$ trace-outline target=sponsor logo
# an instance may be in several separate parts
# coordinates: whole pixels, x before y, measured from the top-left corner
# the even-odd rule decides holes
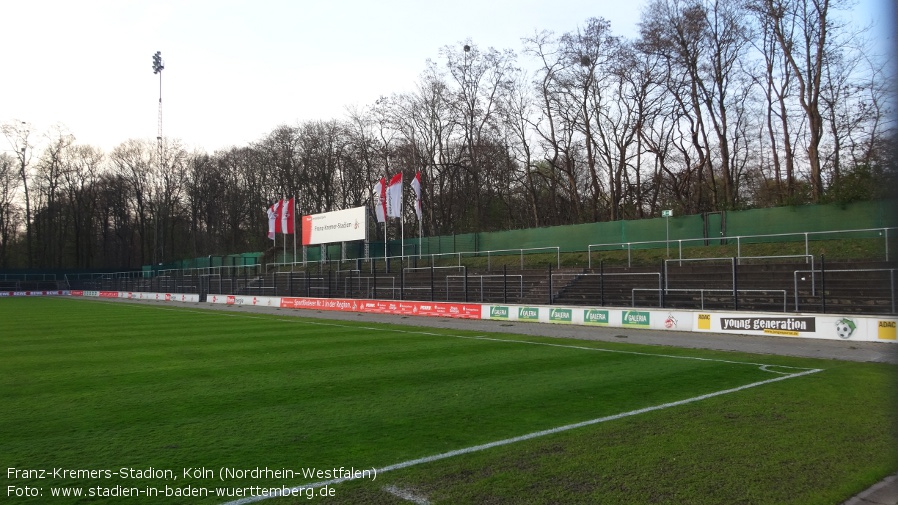
[[[509,308],[506,306],[490,306],[490,313],[489,317],[499,319],[509,319]]]
[[[698,329],[709,330],[711,329],[711,314],[703,314],[699,313],[698,316],[698,326],[697,324]]]
[[[530,307],[520,307],[518,310],[518,320],[538,320],[539,316],[539,312],[538,308]]]
[[[847,318],[843,318],[835,323],[835,327],[837,336],[842,339],[849,339],[852,335],[856,329],[856,323],[851,319]]]
[[[650,327],[650,313],[646,311],[622,311],[622,326],[643,327]]]
[[[229,295],[228,295],[226,299],[226,304],[231,305],[235,304],[236,303],[236,299],[235,296]]]
[[[673,329],[677,327],[678,323],[678,320],[671,314],[673,313],[669,313],[664,323],[665,328],[669,329]]]
[[[896,340],[896,321],[884,321],[880,320],[878,323],[878,339],[885,340]]]
[[[549,318],[550,322],[557,322],[568,323],[572,322],[572,309],[566,309],[554,308],[550,310]]]
[[[609,311],[605,310],[590,309],[586,309],[584,312],[584,323],[588,325],[609,325]]]
[[[797,336],[802,332],[816,332],[815,317],[794,317],[760,318],[747,317],[743,318],[720,318],[721,331],[760,331],[764,333],[771,334],[793,336]]]

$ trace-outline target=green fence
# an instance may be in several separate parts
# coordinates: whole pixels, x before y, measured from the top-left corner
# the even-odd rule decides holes
[[[604,222],[495,232],[426,237],[407,237],[404,242],[406,255],[429,255],[452,254],[456,253],[558,247],[561,253],[587,251],[590,245],[601,244],[652,243],[641,245],[646,248],[664,247],[664,241],[705,239],[704,244],[733,243],[732,237],[755,236],[751,241],[785,242],[806,240],[802,233],[898,227],[898,201],[883,200],[847,204],[815,205],[720,212],[629,221]],[[178,262],[158,268],[201,268],[209,266],[241,266],[257,264],[262,261],[262,253],[248,253],[240,255],[215,256]],[[346,244],[346,258],[351,259],[364,257],[364,243]],[[383,241],[369,243],[369,257],[379,258],[385,256]],[[328,244],[326,248],[327,259],[340,260],[343,254],[340,244]],[[390,240],[386,253],[389,257],[402,255],[402,240]],[[322,259],[322,247],[314,246],[306,249],[306,261],[317,262]],[[271,262],[285,263],[294,261],[292,251],[276,253]],[[817,233],[813,239],[838,238],[852,238],[846,235]],[[302,253],[298,252],[296,261],[302,261]],[[757,237],[764,235],[780,235],[775,237]]]
[[[236,267],[251,266],[259,264],[263,255],[260,251],[252,253],[247,253],[227,255],[212,255],[201,257],[176,261],[158,265],[144,265],[142,269],[145,273],[155,272],[161,270],[176,270],[198,268],[231,267]]]

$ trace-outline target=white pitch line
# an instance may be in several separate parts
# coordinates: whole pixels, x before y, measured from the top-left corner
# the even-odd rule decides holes
[[[418,465],[516,443],[588,426],[688,404],[728,394],[739,392],[751,388],[811,374],[823,371],[819,369],[810,369],[803,372],[778,377],[733,388],[719,391],[681,400],[575,423],[505,439],[402,462],[380,468],[373,471],[374,475]],[[317,488],[327,485],[333,485],[356,479],[352,478],[339,478],[326,481],[317,482],[294,487],[289,490],[295,493],[302,489]],[[224,503],[221,505],[241,505],[252,503],[279,496],[280,494],[250,497]]]

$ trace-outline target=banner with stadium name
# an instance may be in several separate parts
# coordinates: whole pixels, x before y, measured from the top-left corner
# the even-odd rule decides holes
[[[302,246],[322,244],[365,240],[367,235],[366,207],[359,207],[319,214],[302,216]]]

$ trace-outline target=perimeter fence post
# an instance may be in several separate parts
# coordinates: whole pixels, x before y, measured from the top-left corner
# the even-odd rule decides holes
[[[503,264],[503,303],[505,304],[509,303],[507,301],[507,264]]]
[[[553,304],[553,298],[552,293],[553,289],[552,274],[552,265],[550,262],[548,265],[548,304],[551,305]]]
[[[825,265],[825,261],[824,254],[821,254],[820,263],[821,261],[821,286],[822,308],[822,313],[826,314],[826,284]]]
[[[732,260],[732,272],[733,292],[734,306],[734,310],[739,310],[738,298],[737,271],[737,258],[734,257]]]
[[[662,258],[660,271],[661,273],[661,286],[659,286],[659,290],[660,294],[659,298],[660,308],[664,308],[665,304],[667,285],[667,261]]]

